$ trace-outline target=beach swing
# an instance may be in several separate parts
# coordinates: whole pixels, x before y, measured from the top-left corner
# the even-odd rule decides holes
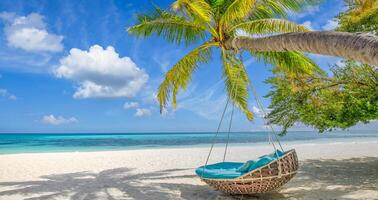
[[[209,160],[225,114],[230,100],[228,97],[217,131],[215,135],[207,157],[205,165],[197,168],[196,173],[205,183],[225,193],[236,195],[237,194],[247,195],[270,192],[279,188],[290,180],[297,173],[298,167],[298,161],[295,149],[284,151],[272,126],[270,126],[272,132],[268,132],[268,141],[272,144],[274,151],[272,154],[264,155],[255,160],[251,160],[244,163],[234,162],[225,162],[229,140],[230,133],[234,108],[234,104],[232,108],[228,130],[228,135],[223,157],[223,162],[208,165]],[[260,100],[251,84],[250,85],[257,103],[265,117],[265,112]],[[275,142],[279,145],[280,149],[279,151],[276,147]],[[275,141],[271,139],[273,134]]]

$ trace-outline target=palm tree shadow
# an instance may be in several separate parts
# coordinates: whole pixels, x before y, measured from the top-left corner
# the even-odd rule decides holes
[[[24,196],[34,196],[26,199],[30,200],[39,199],[52,199],[56,197],[65,198],[74,200],[91,199],[123,199],[127,198],[134,199],[150,199],[153,197],[159,197],[156,199],[170,199],[169,193],[160,191],[160,189],[153,184],[146,184],[142,181],[148,178],[154,178],[166,175],[167,172],[162,171],[160,172],[137,174],[132,173],[132,169],[124,168],[117,168],[102,171],[98,173],[86,172],[87,171],[82,172],[62,174],[57,174],[42,176],[41,180],[21,182],[4,182],[0,183],[0,187],[7,187],[11,186],[16,189],[12,189],[0,192],[0,197],[10,195],[20,194]]]
[[[60,174],[55,174],[43,176],[38,180],[19,182],[0,182],[0,199],[7,199],[8,196],[19,195],[29,200],[40,200],[61,198],[64,199],[80,200],[89,199],[107,199],[111,200],[120,199],[209,199],[287,199],[291,198],[308,199],[330,198],[337,199],[350,191],[367,189],[374,190],[378,189],[376,181],[378,177],[378,158],[361,158],[359,159],[333,160],[309,160],[302,163],[299,174],[280,191],[261,195],[249,196],[230,196],[219,192],[205,185],[187,184],[170,181],[170,179],[175,180],[191,179],[195,178],[190,169],[170,169],[161,171],[141,173],[134,173],[135,169],[125,168],[118,168],[105,170],[97,173],[85,171],[81,172]],[[302,186],[308,186],[312,190],[307,190]]]
[[[378,194],[378,157],[363,157],[361,158],[355,158],[339,160],[332,159],[312,160],[307,160],[301,163],[299,172],[293,180],[283,187],[280,193],[287,197],[295,197],[301,199],[374,199],[377,197],[370,197]],[[370,193],[370,196],[366,197],[366,193]]]
[[[21,195],[28,200],[43,200],[59,198],[76,200],[91,199],[107,199],[111,200],[120,199],[203,199],[240,199],[236,196],[229,196],[221,193],[205,185],[198,185],[178,183],[156,183],[148,181],[175,179],[195,178],[195,175],[173,175],[174,173],[187,170],[189,169],[172,169],[155,172],[137,174],[133,173],[133,169],[125,168],[115,168],[95,173],[86,171],[73,173],[57,174],[42,176],[40,180],[20,182],[0,182],[0,187],[9,187],[13,188],[3,191],[0,190],[0,198],[15,195]]]

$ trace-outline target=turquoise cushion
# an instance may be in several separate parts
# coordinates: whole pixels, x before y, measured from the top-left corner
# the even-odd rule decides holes
[[[248,170],[248,171],[252,171],[265,165],[277,159],[277,154],[279,158],[280,157],[284,155],[284,152],[278,150],[270,154],[259,157],[259,159],[252,165],[250,167]]]
[[[245,163],[227,162],[222,162],[214,164],[210,165],[205,166],[207,167],[202,166],[196,169],[196,174],[201,177],[205,178],[220,179],[231,179],[236,178],[244,174],[242,172],[238,172],[237,169],[243,165]]]
[[[249,171],[251,171],[261,167],[273,161],[275,158],[271,156],[267,155],[260,157],[253,165],[252,164],[248,170]]]
[[[277,159],[277,154],[279,158],[280,157],[284,155],[284,152],[277,150],[277,151],[271,154],[262,156],[257,159],[256,161],[252,160],[250,160],[244,163],[234,162],[222,162],[210,165],[205,166],[207,167],[202,166],[196,169],[196,174],[201,177],[205,178],[218,179],[233,179],[238,177],[241,176],[247,172],[254,170],[263,166]]]
[[[284,155],[284,152],[280,151],[281,150],[276,150],[276,151],[270,154],[261,156],[258,158],[261,158],[267,156],[271,156],[272,157],[277,158],[277,154],[279,158],[280,157]]]
[[[277,157],[278,154],[278,157],[280,157],[284,155],[284,152],[280,151],[281,150],[276,150],[276,152],[274,152],[271,154],[268,155],[275,157],[276,159]]]
[[[250,160],[246,162],[235,171],[240,172],[248,172],[250,167],[256,162],[254,160]]]

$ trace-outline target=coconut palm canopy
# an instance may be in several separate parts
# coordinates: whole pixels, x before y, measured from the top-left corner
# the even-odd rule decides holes
[[[267,81],[271,84],[272,88],[268,95],[271,99],[270,107],[272,110],[266,117],[269,122],[283,127],[282,133],[298,122],[311,126],[317,129],[321,132],[328,131],[338,128],[346,129],[360,123],[368,123],[378,119],[378,68],[372,65],[362,64],[354,61],[346,60],[331,67],[331,76],[327,76],[316,74],[310,76],[306,76],[291,78],[281,73],[277,73]],[[339,22],[338,30],[353,32],[369,32],[378,35],[378,1],[374,0],[344,0],[348,8],[338,16]]]
[[[128,28],[128,33],[139,36],[147,37],[155,34],[175,43],[189,45],[200,42],[200,45],[192,50],[179,61],[166,73],[165,78],[158,90],[158,97],[161,112],[171,99],[174,108],[177,103],[176,96],[179,91],[186,89],[192,77],[193,72],[202,64],[207,63],[212,59],[214,49],[218,48],[221,52],[223,78],[229,98],[246,116],[249,120],[253,120],[253,114],[248,107],[250,81],[242,61],[239,56],[242,51],[231,47],[227,44],[228,39],[237,36],[241,33],[246,34],[251,38],[289,32],[303,32],[310,31],[306,27],[287,20],[288,12],[299,12],[306,6],[316,2],[308,0],[186,0],[178,0],[173,3],[168,11],[157,7],[151,14],[139,14],[136,25]],[[274,70],[283,72],[292,76],[300,74],[322,73],[319,67],[303,53],[296,51],[274,52],[261,52],[250,50],[250,55],[258,59],[275,66]]]
[[[378,31],[378,24],[376,23],[378,20],[378,0],[344,0],[348,7],[348,10],[344,12],[339,15],[339,23],[341,26],[337,29],[341,31],[356,32],[360,32],[362,31],[367,32],[371,32],[377,35]]]

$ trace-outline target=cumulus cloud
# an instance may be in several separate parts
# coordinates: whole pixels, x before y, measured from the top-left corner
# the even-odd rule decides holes
[[[73,48],[71,49],[69,55],[60,60],[60,65],[55,70],[55,75],[60,78],[70,79],[74,81],[79,85],[74,95],[74,98],[98,98],[121,97],[131,97],[136,95],[148,80],[148,75],[141,69],[128,57],[120,57],[113,47],[109,46],[105,49],[98,45],[92,45],[88,51]]]
[[[153,114],[152,113],[151,109],[145,108],[140,107],[140,104],[137,102],[125,102],[124,106],[122,107],[126,110],[135,109],[135,113],[134,116],[139,117],[149,116]]]
[[[16,96],[8,92],[9,91],[5,89],[1,89],[0,87],[0,97],[4,97],[7,98],[11,100],[16,100],[17,98]]]
[[[47,31],[46,24],[42,15],[36,13],[32,13],[26,16],[18,16],[13,13],[2,12],[0,14],[0,18],[6,22],[4,29],[7,45],[10,47],[22,49],[26,51],[33,52],[59,52],[63,50],[63,43],[62,45],[63,36],[54,34]]]
[[[150,116],[152,113],[150,109],[144,108],[137,108],[136,111],[135,116],[140,117],[146,116]]]
[[[41,122],[45,124],[54,125],[58,125],[74,123],[78,123],[78,120],[74,117],[66,118],[61,116],[57,116],[57,117],[51,114],[52,115],[47,115],[42,117]]]
[[[328,31],[333,30],[338,27],[338,21],[334,20],[328,20],[326,24],[322,26],[322,29]]]
[[[134,108],[138,108],[139,107],[139,103],[137,102],[125,102],[124,106],[122,107],[126,110]]]

